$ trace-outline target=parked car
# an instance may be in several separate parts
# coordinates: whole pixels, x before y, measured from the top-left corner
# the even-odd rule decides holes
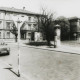
[[[7,45],[0,45],[0,55],[9,55],[10,53],[10,47],[9,49]]]

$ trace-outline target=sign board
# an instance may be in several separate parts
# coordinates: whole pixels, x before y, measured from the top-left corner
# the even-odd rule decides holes
[[[35,35],[34,37],[35,41],[42,41],[42,33],[38,32],[35,32],[34,36]]]

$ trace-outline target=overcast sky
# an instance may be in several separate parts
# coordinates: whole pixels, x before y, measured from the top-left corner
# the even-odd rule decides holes
[[[0,0],[0,6],[3,7],[13,7],[21,9],[25,6],[27,8],[25,9],[33,12],[38,12],[39,13],[40,12],[40,8],[43,7],[47,8],[48,10],[52,10],[50,11],[56,12],[56,17],[59,16],[71,17],[76,16],[80,17],[80,8],[79,10],[80,6],[80,0]]]

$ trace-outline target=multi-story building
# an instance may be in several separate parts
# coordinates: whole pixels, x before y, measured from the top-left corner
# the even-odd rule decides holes
[[[70,25],[70,38],[72,39],[76,39],[74,40],[80,39],[80,19],[76,17],[71,18],[69,19]]]
[[[25,21],[25,23],[24,23],[22,27],[21,25],[21,39],[32,39],[33,41],[33,37],[31,37],[31,33],[35,31],[38,31],[38,26],[39,28],[38,21],[40,14],[35,13],[27,11],[27,10],[24,9],[26,8],[20,9],[16,9],[12,7],[13,8],[0,7],[0,39],[3,39],[8,40],[6,39],[10,40],[14,40],[15,37],[13,33],[10,32],[10,30],[12,29],[12,25],[13,21],[16,25],[16,27],[18,27],[17,24],[17,19],[19,18],[22,22]]]

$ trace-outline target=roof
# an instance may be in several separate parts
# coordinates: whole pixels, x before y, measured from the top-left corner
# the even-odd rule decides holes
[[[79,18],[75,16],[76,17],[71,17],[70,16],[69,21],[76,20],[80,20],[80,18]]]
[[[5,11],[18,13],[26,14],[37,15],[42,15],[37,13],[36,13],[25,10],[21,9],[17,9],[13,7],[12,8],[4,7],[0,7],[0,11]]]

